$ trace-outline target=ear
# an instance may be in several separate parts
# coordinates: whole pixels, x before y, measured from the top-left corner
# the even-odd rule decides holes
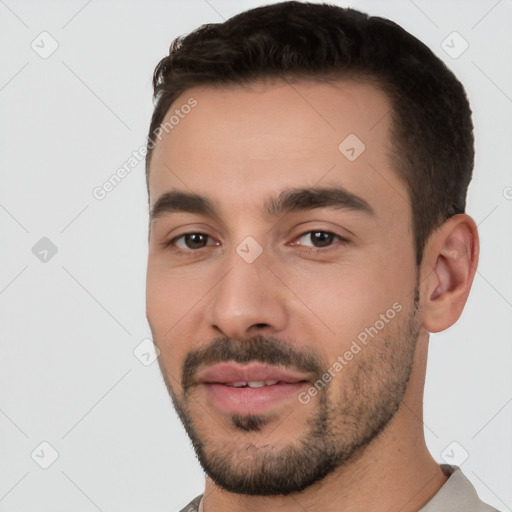
[[[458,214],[445,221],[429,238],[425,247],[421,269],[421,295],[423,328],[429,332],[437,332],[445,330],[456,322],[461,314],[469,294],[478,263],[479,249],[479,243],[477,227],[473,219],[465,214]]]

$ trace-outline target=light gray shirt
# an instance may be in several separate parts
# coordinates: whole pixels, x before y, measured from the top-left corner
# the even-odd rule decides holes
[[[486,504],[480,500],[476,491],[471,483],[464,475],[459,467],[443,464],[441,467],[444,473],[450,476],[438,492],[434,496],[419,512],[498,512],[496,509]],[[196,498],[179,512],[202,512],[202,494]]]

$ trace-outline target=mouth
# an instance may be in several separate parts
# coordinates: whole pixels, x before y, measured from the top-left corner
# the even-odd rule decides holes
[[[235,382],[231,383],[231,382],[224,383],[225,385],[238,388],[247,387],[254,388],[258,388],[266,386],[270,386],[278,384],[281,381],[274,380],[271,380],[267,381],[251,381],[247,382],[245,381]]]
[[[281,407],[292,398],[296,398],[299,392],[310,384],[311,376],[280,367],[253,362],[246,364],[240,364],[231,362],[218,364],[198,372],[197,380],[207,396],[207,404],[223,414],[237,414],[241,415],[256,414],[264,414]]]

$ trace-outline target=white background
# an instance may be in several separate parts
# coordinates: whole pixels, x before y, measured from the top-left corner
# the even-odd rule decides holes
[[[177,511],[203,490],[203,476],[167,394],[156,362],[146,368],[132,352],[150,333],[145,316],[145,269],[147,253],[147,200],[142,162],[104,200],[94,199],[92,190],[106,181],[144,143],[152,110],[151,79],[154,66],[167,52],[172,39],[204,23],[219,22],[244,9],[264,4],[257,0],[119,1],[86,0],[61,2],[0,0],[0,511],[168,511]],[[470,298],[460,322],[446,332],[432,337],[425,398],[425,423],[428,445],[439,462],[446,447],[455,458],[470,454],[462,467],[484,500],[501,510],[512,510],[512,314],[512,199],[511,151],[512,85],[512,2],[504,0],[456,1],[403,0],[338,2],[394,20],[431,47],[453,69],[467,89],[474,113],[477,155],[474,181],[470,187],[468,210],[479,225],[482,246],[481,261]],[[455,60],[440,45],[455,30],[470,44],[467,50]],[[42,237],[48,237],[59,251],[44,264],[31,251]],[[31,47],[32,40],[49,50],[53,38],[60,46],[47,60],[40,57]],[[59,453],[56,461],[46,470],[37,465],[50,461],[52,451],[43,440]]]

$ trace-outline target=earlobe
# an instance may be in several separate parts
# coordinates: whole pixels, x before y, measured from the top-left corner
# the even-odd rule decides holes
[[[425,248],[422,266],[423,328],[430,332],[438,332],[446,329],[455,323],[460,316],[470,291],[478,261],[479,245],[477,227],[472,218],[465,214],[454,215],[431,235]]]

